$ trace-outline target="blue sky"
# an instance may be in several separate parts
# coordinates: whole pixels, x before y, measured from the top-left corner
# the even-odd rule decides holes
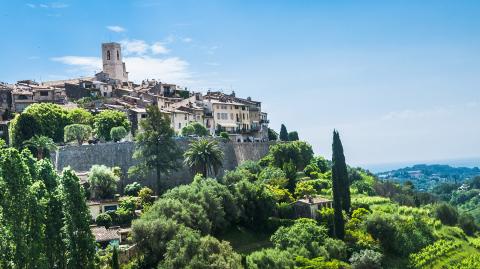
[[[125,60],[132,79],[159,78],[164,81],[184,85],[196,90],[219,89],[229,92],[234,89],[238,95],[261,100],[270,117],[272,127],[278,130],[281,123],[285,123],[288,129],[299,131],[300,137],[310,142],[318,154],[330,156],[332,128],[339,129],[349,163],[357,165],[480,157],[480,2],[475,1],[180,1],[1,1],[0,6],[0,60],[0,81],[12,82],[20,79],[53,80],[92,74],[99,70],[100,44],[106,41],[117,41],[124,45]]]

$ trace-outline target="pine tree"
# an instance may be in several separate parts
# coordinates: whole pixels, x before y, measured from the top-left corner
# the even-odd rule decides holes
[[[280,134],[280,140],[283,141],[289,141],[288,132],[284,124],[281,125]]]
[[[334,233],[337,238],[343,239],[345,231],[344,232],[344,228],[343,209],[348,213],[350,209],[350,196],[348,176],[343,149],[338,132],[335,129],[333,133],[332,156],[332,184],[333,197],[334,217]]]
[[[95,267],[95,242],[89,226],[89,222],[91,218],[88,208],[86,204],[84,190],[80,185],[79,180],[73,170],[66,168],[61,177],[60,192],[63,208],[64,221],[63,232],[67,262],[66,268],[78,269],[76,268],[89,269]]]
[[[147,108],[147,118],[141,121],[140,125],[143,131],[136,135],[136,148],[133,157],[140,163],[130,169],[129,174],[143,175],[147,172],[154,170],[156,175],[157,187],[157,193],[161,193],[162,188],[161,183],[161,174],[168,174],[173,171],[177,170],[180,166],[179,159],[182,157],[181,152],[178,147],[173,138],[175,133],[170,124],[170,120],[167,115],[162,114],[157,106],[151,106]]]

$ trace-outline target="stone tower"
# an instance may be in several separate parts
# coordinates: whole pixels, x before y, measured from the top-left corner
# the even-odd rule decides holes
[[[125,64],[122,60],[122,56],[121,47],[119,43],[102,43],[102,50],[103,72],[107,74],[111,80],[112,79],[118,80],[121,82],[128,82],[128,73],[126,70]]]

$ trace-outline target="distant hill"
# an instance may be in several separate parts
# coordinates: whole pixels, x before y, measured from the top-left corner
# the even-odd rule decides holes
[[[375,174],[381,179],[386,179],[400,182],[411,181],[418,190],[429,190],[439,183],[446,182],[455,182],[460,183],[464,181],[480,175],[480,169],[477,167],[470,168],[466,167],[453,167],[449,165],[432,164],[432,165],[422,164],[412,166]]]

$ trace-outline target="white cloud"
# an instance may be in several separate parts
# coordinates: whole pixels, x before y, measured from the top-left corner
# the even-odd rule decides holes
[[[121,41],[120,42],[122,46],[124,56],[125,55],[142,55],[148,52],[149,46],[144,40],[130,40],[126,39]]]
[[[170,51],[160,42],[157,42],[152,45],[151,46],[151,50],[153,54],[166,54]]]
[[[193,41],[192,38],[186,37],[187,38],[184,38],[181,40],[185,43],[189,43]]]
[[[35,4],[27,3],[26,5],[31,8],[36,8],[36,5]]]
[[[131,57],[125,57],[124,60],[126,64],[127,71],[129,72],[129,79],[133,81],[138,82],[148,78],[153,79],[153,78],[172,83],[176,83],[182,85],[187,85],[192,82],[192,75],[188,69],[189,63],[177,57],[161,58],[146,56],[133,56]],[[102,63],[101,59],[97,57],[67,56],[51,58],[51,60],[65,64],[74,67],[76,70],[69,70],[73,73],[80,74],[91,74],[100,71]]]
[[[106,28],[111,31],[118,33],[126,31],[126,29],[120,26],[116,25],[111,25],[113,26],[107,26]]]
[[[101,69],[102,63],[101,59],[97,57],[93,57],[73,56],[64,56],[62,57],[55,57],[51,59],[51,60],[76,67],[81,70],[83,71],[92,72],[97,71]]]
[[[146,56],[139,56],[135,57],[126,57],[125,60],[126,66],[129,73],[129,79],[138,82],[144,79],[151,78],[156,78],[164,81],[183,85],[191,83],[192,75],[188,69],[189,63],[177,57],[170,57],[165,59]]]

